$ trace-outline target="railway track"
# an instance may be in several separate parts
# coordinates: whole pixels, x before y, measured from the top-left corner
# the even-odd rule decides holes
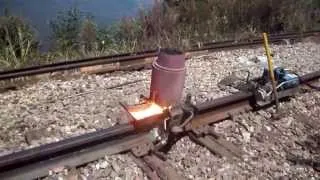
[[[22,77],[55,72],[94,66],[100,65],[104,65],[104,71],[112,71],[134,69],[144,68],[149,66],[152,62],[154,57],[158,55],[158,50],[150,50],[148,51],[138,52],[108,56],[95,57],[51,64],[30,67],[5,71],[0,72],[0,80],[7,80]],[[231,49],[238,48],[250,47],[262,44],[262,39],[257,38],[255,39],[247,39],[238,41],[234,40],[201,44],[192,46],[192,49],[186,50],[186,54],[191,53],[203,51],[210,51]],[[277,43],[282,42],[285,40],[289,40],[293,41],[312,36],[319,36],[320,31],[308,31],[310,32],[296,33],[291,33],[274,35],[270,35],[269,43]]]
[[[0,179],[32,179],[46,176],[52,172],[58,171],[66,167],[77,167],[96,160],[106,155],[110,155],[122,153],[128,153],[147,175],[150,179],[183,179],[166,160],[166,153],[176,141],[183,137],[188,136],[196,143],[206,148],[216,155],[227,158],[232,162],[239,162],[243,161],[243,152],[233,144],[226,140],[220,135],[214,131],[211,125],[225,120],[234,118],[237,114],[264,109],[273,105],[273,100],[262,105],[257,103],[255,95],[251,92],[241,92],[236,94],[229,96],[194,105],[187,101],[182,106],[178,106],[174,111],[168,112],[170,119],[176,119],[173,124],[169,123],[163,137],[155,134],[160,133],[156,130],[159,124],[153,124],[145,128],[138,128],[131,124],[125,124],[119,125],[106,129],[42,146],[0,157]],[[312,82],[318,80],[320,76],[320,72],[318,71],[300,77],[300,87],[310,87],[315,89],[319,87],[312,85]],[[285,99],[292,96],[298,92],[300,88],[294,88],[281,91],[280,98]],[[319,168],[317,162],[311,164],[315,169]],[[221,43],[221,48],[231,48]],[[262,42],[256,40],[257,45]],[[180,122],[181,118],[185,121]],[[279,41],[283,40],[282,36]],[[192,111],[192,115],[188,114]],[[218,49],[217,46],[213,49]]]
[[[159,136],[150,135],[150,131],[159,124],[153,124],[145,128],[137,128],[131,124],[117,125],[111,128],[87,134],[58,142],[45,145],[23,151],[0,157],[0,179],[30,179],[47,176],[50,170],[61,169],[61,167],[76,167],[87,163],[93,161],[106,155],[121,153],[129,153],[135,158],[135,162],[141,167],[151,179],[182,179],[165,160],[165,154],[176,141],[181,137],[188,136],[195,142],[207,148],[212,152],[217,155],[225,157],[233,161],[237,160],[242,161],[242,153],[238,148],[215,133],[210,125],[233,117],[240,113],[252,111],[256,111],[269,107],[273,104],[273,99],[261,106],[256,103],[256,98],[252,92],[240,92],[233,95],[212,100],[204,103],[193,105],[187,100],[183,109],[193,113],[192,118],[188,118],[182,123],[177,123],[181,114],[181,110],[179,107],[175,110],[170,112],[170,118],[175,120],[173,126],[169,124],[168,128],[172,127],[167,137],[161,137],[166,142],[158,141]],[[279,95],[279,99],[285,99],[292,96],[297,93],[302,86],[308,86],[319,79],[320,75],[320,70],[300,77],[300,86],[296,88],[292,88],[282,91]]]

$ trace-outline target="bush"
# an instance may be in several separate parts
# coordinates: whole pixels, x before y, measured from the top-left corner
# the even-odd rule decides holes
[[[173,3],[174,0],[166,0],[169,6],[174,7],[179,14],[180,14],[179,23],[188,24],[193,26],[193,30],[200,33],[204,39],[207,35],[220,34],[237,33],[254,29],[259,32],[266,31],[266,32],[275,33],[283,31],[300,31],[310,29],[314,27],[314,23],[310,17],[312,10],[315,6],[313,3],[317,1],[295,0],[245,0],[238,1],[234,0],[186,0],[174,1],[179,3]]]
[[[79,34],[79,41],[81,46],[82,52],[86,53],[92,51],[96,50],[98,49],[97,44],[97,26],[93,21],[93,20],[88,18],[84,20],[82,22]]]
[[[118,25],[113,29],[113,33],[112,38],[114,44],[123,49],[127,49],[129,51],[133,51],[149,49],[164,47],[175,47],[180,46],[179,42],[183,42],[183,41],[187,36],[184,28],[177,28],[177,14],[170,8],[163,5],[165,4],[156,1],[152,9],[150,10],[140,10],[138,17],[134,18],[126,18],[122,19]]]
[[[213,40],[238,39],[256,36],[260,37],[261,32],[277,33],[281,32],[298,31],[306,31],[320,26],[320,1],[318,0],[163,0],[165,1],[156,0],[152,8],[148,10],[140,10],[137,17],[124,18],[118,23],[108,27],[98,27],[95,23],[93,18],[81,12],[77,9],[73,8],[65,12],[61,12],[50,22],[51,34],[51,38],[53,42],[53,51],[43,55],[40,59],[52,60],[58,57],[71,58],[82,56],[96,56],[108,54],[123,53],[163,47],[173,47],[182,49],[182,50],[190,48],[190,45],[202,42],[207,42]],[[31,57],[38,57],[37,50],[38,47],[33,29],[25,21],[18,17],[6,15],[0,18],[0,66],[4,67],[21,67],[31,62]]]
[[[311,29],[315,27],[316,19],[312,13],[314,8],[319,8],[315,5],[317,1],[293,0],[244,0],[240,1],[232,0],[167,0],[163,1],[156,1],[151,9],[147,10],[140,10],[137,17],[124,18],[118,23],[106,28],[97,27],[92,19],[85,18],[81,12],[75,9],[59,15],[52,25],[54,39],[57,43],[58,51],[67,51],[73,56],[80,53],[89,54],[96,51],[109,54],[137,51],[162,47],[174,47],[182,49],[188,49],[193,44],[200,42],[206,42],[211,40],[238,39],[260,36],[261,32],[275,33],[293,31],[303,31]]]
[[[38,44],[35,39],[35,33],[31,26],[19,17],[8,15],[0,17],[0,66],[3,68],[18,68],[26,65],[31,62],[31,57],[36,53]]]
[[[135,19],[123,20],[119,28],[120,37],[116,39],[120,42],[124,41],[129,43],[136,42],[133,46],[137,49],[155,48],[163,46],[172,46],[186,48],[191,44],[199,42],[214,40],[220,40],[229,37],[228,39],[241,38],[247,38],[258,35],[262,32],[276,33],[292,31],[305,31],[315,28],[318,22],[314,12],[319,9],[318,0],[257,0],[243,0],[239,1],[235,0],[166,0],[163,2],[159,1],[155,1],[153,8],[147,11],[141,11],[140,15]]]
[[[52,39],[54,46],[53,46],[55,51],[59,51],[63,52],[73,50],[78,50],[79,48],[78,35],[79,35],[82,21],[82,17],[80,12],[79,10],[74,8],[75,9],[71,9],[66,12],[60,12],[55,19],[50,22],[50,26],[52,33],[51,39]]]

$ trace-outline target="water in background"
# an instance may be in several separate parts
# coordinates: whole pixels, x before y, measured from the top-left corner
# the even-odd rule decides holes
[[[138,11],[140,7],[144,9],[149,8],[152,4],[153,0],[0,0],[0,13],[2,16],[4,12],[4,8],[8,8],[11,14],[19,15],[23,17],[34,26],[37,31],[38,39],[42,41],[42,44],[47,44],[49,40],[50,29],[49,28],[49,21],[56,17],[57,13],[60,11],[68,10],[72,7],[76,7],[85,13],[88,13],[94,16],[96,22],[99,24],[107,25],[115,22],[121,18],[127,16],[134,16]]]

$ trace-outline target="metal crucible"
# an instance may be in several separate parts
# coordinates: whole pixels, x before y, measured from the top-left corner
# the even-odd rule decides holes
[[[173,49],[161,49],[158,58],[153,62],[152,67],[152,72],[150,92],[150,98],[156,103],[162,106],[167,107],[174,104],[178,103],[181,99],[185,81],[186,70],[185,65],[185,58],[183,53],[177,50]]]

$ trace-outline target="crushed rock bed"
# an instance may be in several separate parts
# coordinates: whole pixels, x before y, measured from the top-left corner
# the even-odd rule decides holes
[[[175,145],[169,156],[169,161],[181,172],[190,179],[289,179],[320,179],[320,173],[314,170],[311,166],[307,166],[299,164],[293,164],[286,158],[297,159],[312,160],[319,163],[320,157],[320,127],[319,123],[320,111],[320,92],[314,92],[307,95],[300,95],[293,99],[289,102],[281,103],[281,106],[286,108],[284,116],[278,120],[274,121],[271,117],[274,110],[270,108],[264,111],[239,115],[235,119],[225,121],[215,125],[216,131],[226,139],[232,142],[242,149],[245,154],[245,161],[239,162],[231,162],[214,156],[206,149],[191,142],[188,137],[184,138]]]
[[[60,140],[64,138],[81,134],[114,125],[119,117],[121,109],[117,102],[124,102],[130,104],[136,103],[140,94],[148,96],[151,70],[135,72],[117,72],[98,76],[92,75],[65,81],[54,80],[49,82],[41,82],[20,90],[2,93],[0,99],[0,155]],[[320,119],[320,95],[318,91],[309,94],[299,96],[291,101],[282,104],[286,109],[286,116],[277,121],[271,121],[270,109],[240,116],[236,120],[223,122],[216,125],[216,130],[225,137],[237,144],[248,154],[248,162],[231,163],[215,156],[205,149],[191,142],[188,138],[184,138],[177,143],[169,154],[169,162],[176,167],[178,172],[190,179],[242,179],[291,178],[306,179],[319,178],[319,174],[309,166],[295,165],[286,160],[286,155],[290,153],[311,159],[318,158],[320,148],[311,150],[303,147],[303,143],[311,138],[320,134],[319,123],[314,123]],[[221,52],[216,52],[194,57],[187,62],[187,75],[184,94],[191,93],[194,97],[194,101],[200,103],[210,99],[229,95],[237,90],[232,88],[221,88],[218,83],[235,71],[250,71],[253,77],[261,76],[262,72],[261,66],[257,61],[257,56],[264,56],[264,48],[256,49],[244,49]],[[116,155],[101,159],[86,166],[73,170],[65,171],[47,178],[61,179],[74,175],[81,179],[145,179],[144,174],[127,155]],[[273,45],[274,60],[276,65],[288,68],[303,75],[320,69],[320,45],[313,43],[299,43],[292,45]],[[113,87],[120,84],[139,80],[138,82],[118,87]],[[238,122],[245,125],[247,127],[240,126]]]

